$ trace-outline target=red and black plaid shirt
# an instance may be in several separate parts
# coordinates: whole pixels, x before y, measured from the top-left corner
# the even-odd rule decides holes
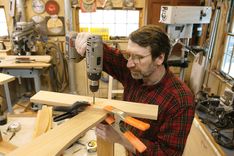
[[[132,78],[129,70],[126,66],[127,62],[122,56],[118,50],[109,47],[104,45],[104,61],[103,67],[105,72],[106,72],[122,83],[124,87],[124,101],[138,102],[143,103],[151,104],[155,104],[159,105],[158,120],[142,120],[151,124],[150,129],[144,132],[138,130],[132,127],[130,130],[147,146],[147,150],[141,154],[137,153],[136,155],[159,156],[175,156],[182,155],[185,145],[187,137],[189,133],[194,116],[195,111],[194,96],[188,87],[181,81],[171,72],[167,69],[166,73],[160,82],[154,85],[150,86],[143,85],[142,80],[136,80]]]

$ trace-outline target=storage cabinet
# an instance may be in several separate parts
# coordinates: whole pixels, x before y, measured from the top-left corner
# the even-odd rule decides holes
[[[160,15],[160,10],[162,5],[166,5],[181,6],[196,6],[200,5],[200,0],[148,0],[147,7],[147,24],[156,24],[160,26],[160,27],[164,27],[163,24],[159,23]]]

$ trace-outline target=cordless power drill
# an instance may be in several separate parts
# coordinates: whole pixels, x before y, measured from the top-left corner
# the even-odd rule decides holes
[[[92,35],[92,36],[88,38],[87,42],[86,55],[87,74],[89,81],[90,79],[90,91],[93,92],[93,105],[95,102],[95,96],[94,92],[97,92],[99,88],[99,79],[101,78],[101,74],[103,66],[103,46],[102,37],[98,35]]]
[[[89,87],[91,92],[93,92],[93,103],[95,103],[95,95],[94,93],[98,91],[99,87],[99,79],[101,78],[101,74],[103,66],[103,44],[102,37],[99,35],[92,35],[92,36],[88,38],[87,42],[86,55],[87,74],[89,81],[90,79]],[[76,33],[73,33],[70,37],[69,41],[69,45],[72,51],[74,51],[76,54],[77,56],[77,53],[75,49],[75,45]]]

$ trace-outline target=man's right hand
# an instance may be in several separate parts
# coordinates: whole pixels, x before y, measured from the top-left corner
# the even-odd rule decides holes
[[[79,55],[80,54],[82,56],[84,56],[86,51],[87,44],[87,40],[91,35],[92,37],[92,34],[88,32],[80,32],[82,33],[78,33],[76,39],[75,43],[75,47]]]

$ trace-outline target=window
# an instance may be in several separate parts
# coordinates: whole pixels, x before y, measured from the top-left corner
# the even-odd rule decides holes
[[[0,23],[1,27],[0,32],[0,37],[4,37],[8,36],[8,31],[6,19],[5,12],[3,7],[0,7]]]
[[[221,71],[225,73],[227,75],[233,78],[234,78],[234,36],[230,35],[228,35],[227,38],[226,46],[224,55],[222,64],[221,69]]]
[[[90,30],[90,28],[107,28],[109,31],[109,36],[128,36],[132,31],[136,30],[139,26],[139,15],[140,11],[138,10],[96,10],[96,12],[90,13],[82,13],[80,9],[79,12],[79,22],[80,28],[86,28]]]

